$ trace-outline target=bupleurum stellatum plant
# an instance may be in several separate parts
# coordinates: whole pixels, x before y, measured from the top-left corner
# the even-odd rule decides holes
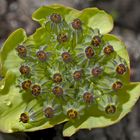
[[[122,118],[129,112],[140,96],[140,83],[130,83],[130,67],[128,54],[125,46],[123,42],[113,35],[107,33],[111,31],[113,24],[112,18],[106,13],[96,8],[88,8],[81,11],[64,6],[54,4],[56,5],[44,6],[33,13],[33,20],[38,21],[41,26],[31,35],[27,37],[25,31],[22,29],[18,29],[10,35],[0,50],[0,74],[2,78],[0,82],[0,131],[8,133],[20,131],[34,131],[49,128],[61,123],[65,122],[63,133],[64,136],[70,136],[80,129],[88,129],[108,126],[118,122]]]

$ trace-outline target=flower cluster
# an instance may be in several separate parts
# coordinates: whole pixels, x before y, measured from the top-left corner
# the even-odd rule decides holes
[[[78,18],[74,19],[70,24],[66,22],[64,17],[58,13],[53,13],[46,19],[48,19],[44,25],[43,29],[44,31],[43,37],[45,38],[45,41],[38,37],[38,42],[34,44],[34,38],[28,38],[25,42],[21,44],[16,48],[17,54],[23,61],[19,67],[20,77],[17,78],[17,83],[19,87],[22,94],[30,94],[31,98],[31,103],[34,98],[37,100],[37,103],[31,106],[24,110],[19,117],[20,122],[25,123],[32,123],[38,121],[52,119],[62,114],[67,117],[67,119],[74,121],[76,119],[80,118],[91,106],[95,106],[97,110],[101,111],[107,115],[113,115],[117,112],[119,104],[118,91],[122,89],[124,84],[124,78],[123,78],[128,71],[127,65],[124,59],[119,56],[116,52],[113,46],[109,41],[104,38],[104,35],[100,34],[100,29],[92,29],[86,26],[82,20]],[[41,101],[42,105],[38,108],[40,109],[35,110],[37,104],[40,104]]]

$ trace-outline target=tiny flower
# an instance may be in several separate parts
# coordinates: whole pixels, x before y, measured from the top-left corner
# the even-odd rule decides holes
[[[95,95],[95,89],[94,91],[93,84],[91,83],[86,83],[84,87],[81,87],[78,94],[79,98],[79,100],[82,100],[80,101],[86,104],[84,105],[88,105],[88,106],[93,103],[94,97],[95,99],[97,95]]]
[[[104,52],[106,55],[110,55],[113,51],[114,52],[113,46],[111,45],[109,45],[104,48]]]
[[[92,39],[91,44],[96,47],[100,45],[102,41],[100,37],[98,36],[94,36]]]
[[[102,74],[103,70],[99,67],[94,67],[96,68],[93,68],[91,72],[93,76],[97,77]]]
[[[37,52],[36,55],[39,60],[43,62],[44,61],[46,61],[47,57],[47,53],[42,50],[41,50]]]
[[[126,68],[124,64],[119,64],[116,68],[116,72],[121,75],[122,75],[126,72]]]
[[[38,104],[36,100],[31,100],[27,105],[24,111],[20,114],[19,119],[19,121],[26,124],[27,123],[34,123],[44,119],[43,114],[42,108],[41,104]]]
[[[92,64],[94,64],[94,59],[92,59],[95,55],[95,53],[92,47],[87,45],[81,45],[83,46],[77,45],[75,49],[76,56],[75,59],[77,61],[78,65],[80,65],[82,67],[87,67],[87,68]],[[85,46],[89,46],[87,47],[85,49]]]
[[[68,100],[70,101],[66,104],[68,105],[63,106],[64,113],[70,120],[74,120],[80,118],[81,114],[82,116],[84,112],[83,111],[83,110],[85,106],[81,104],[79,103],[81,102],[72,102],[72,100]]]
[[[56,99],[53,95],[52,93],[51,96],[47,96],[46,101],[45,100],[43,107],[44,105],[43,109],[43,113],[44,115],[47,119],[51,119],[58,116],[59,114],[60,116],[60,114],[62,110],[62,109],[58,101],[57,99],[56,101]]]
[[[127,64],[125,60],[119,56],[118,55],[114,55],[113,58],[114,59],[109,60],[108,63],[107,62],[105,66],[107,71],[105,71],[109,74],[112,74],[110,73],[117,75],[115,74],[120,75],[124,75],[127,71]]]
[[[114,90],[118,90],[122,88],[123,84],[121,83],[123,82],[117,81],[114,83],[113,83],[112,87]]]
[[[29,90],[32,84],[33,83],[29,80],[25,80],[27,81],[22,82],[22,89],[25,90]]]
[[[71,61],[71,56],[69,52],[63,52],[62,54],[62,58],[65,63],[66,61],[66,63]]]
[[[84,102],[88,103],[92,103],[93,101],[93,94],[89,92],[86,92],[83,94],[83,98]]]
[[[72,23],[72,27],[77,30],[78,30],[82,28],[82,23],[80,19],[74,19]]]
[[[75,81],[80,80],[81,80],[82,76],[83,75],[82,70],[78,70],[74,72],[73,75],[74,80],[77,80]]]
[[[65,33],[60,33],[57,37],[58,42],[60,43],[64,43],[68,41],[68,35]]]
[[[31,71],[30,67],[25,65],[22,65],[19,70],[22,75],[29,75]]]
[[[91,59],[94,55],[94,51],[92,47],[88,46],[90,47],[88,47],[85,49],[85,53],[87,57],[87,58]]]
[[[29,121],[29,116],[27,112],[25,112],[21,114],[20,117],[19,121],[24,123],[28,123]]]
[[[67,112],[67,116],[71,119],[76,119],[78,115],[78,112],[74,109],[69,109]]]
[[[21,45],[16,48],[16,49],[18,53],[18,54],[21,58],[25,58],[27,54],[27,50],[26,47],[25,47],[22,45]]]
[[[52,14],[51,14],[50,18],[52,22],[56,23],[56,24],[61,22],[62,18],[61,15],[57,14],[58,13],[54,13]]]
[[[67,100],[67,98],[70,98],[68,97],[73,98],[74,94],[74,89],[70,89],[69,87],[69,83],[68,85],[66,81],[64,81],[60,83],[53,83],[51,89],[52,96],[53,94],[56,100],[57,99],[62,100],[60,99],[65,100]]]
[[[58,96],[58,97],[63,95],[63,89],[59,86],[55,86],[52,90],[53,93],[57,96]]]
[[[98,102],[99,106],[99,109],[105,112],[106,114],[111,115],[115,114],[117,112],[118,104],[118,98],[115,94],[114,96],[108,95],[103,95]]]
[[[99,81],[95,80],[96,86],[97,87],[99,87],[97,88],[101,90],[105,93],[103,94],[111,94],[113,92],[116,94],[115,92],[119,90],[123,87],[123,85],[122,81],[121,81],[117,78],[110,77],[112,78],[105,77],[102,77]]]
[[[41,93],[41,86],[36,84],[35,84],[33,85],[32,85],[31,89],[32,95],[36,97],[40,95]]]
[[[54,114],[54,112],[53,108],[49,107],[48,107],[44,109],[44,113],[45,117],[49,118],[53,118]]]
[[[105,109],[105,112],[108,114],[114,114],[116,111],[116,106],[114,105],[107,105]]]
[[[53,76],[53,81],[56,83],[61,83],[62,81],[62,77],[60,73],[55,73]]]

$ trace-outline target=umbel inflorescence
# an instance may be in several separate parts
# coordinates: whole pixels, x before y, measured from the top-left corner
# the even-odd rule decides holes
[[[119,39],[113,35],[107,33],[112,29],[113,25],[112,18],[105,12],[96,8],[88,8],[81,11],[60,5],[54,4],[56,5],[44,6],[35,11],[32,16],[34,20],[39,22],[41,26],[31,35],[27,37],[25,32],[23,29],[19,29],[12,33],[5,42],[0,51],[0,74],[3,78],[0,82],[0,130],[4,132],[33,131],[52,127],[65,121],[63,133],[64,136],[70,136],[80,129],[88,129],[108,126],[117,122],[129,112],[140,96],[140,83],[130,83],[130,67],[128,54],[124,43]]]
[[[53,13],[48,16],[49,20],[44,24],[44,30],[48,33],[45,37],[47,41],[44,45],[40,45],[36,46],[32,44],[30,38],[18,46],[16,49],[18,56],[24,60],[19,68],[20,74],[21,74],[18,80],[18,85],[20,89],[21,94],[29,94],[39,102],[37,104],[41,102],[42,104],[36,112],[35,107],[36,105],[31,106],[28,110],[28,104],[27,107],[19,117],[19,120],[23,123],[29,123],[39,121],[43,119],[51,119],[57,117],[61,114],[63,114],[70,120],[74,120],[79,118],[86,113],[91,106],[95,105],[96,109],[99,110],[108,115],[112,115],[116,113],[118,109],[119,101],[117,97],[118,91],[122,88],[124,83],[123,78],[128,70],[127,65],[124,59],[119,56],[115,51],[113,46],[104,38],[99,29],[92,29],[86,26],[83,21],[78,18],[74,19],[71,23],[67,23],[62,15],[58,13]],[[38,42],[42,42],[42,38],[39,38]]]

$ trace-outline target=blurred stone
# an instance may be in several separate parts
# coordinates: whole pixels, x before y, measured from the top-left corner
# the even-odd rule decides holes
[[[7,5],[7,1],[5,0],[0,0],[0,16],[5,14],[6,13]]]
[[[0,133],[0,140],[27,140],[28,138],[26,134],[24,133],[14,133],[12,134]]]
[[[77,133],[75,136],[76,136],[78,140],[107,140],[105,136],[103,136],[104,134],[104,130],[102,129],[93,129],[91,130],[81,130],[78,132]]]
[[[90,2],[92,6],[96,6],[107,11],[113,15],[118,25],[124,27],[130,28],[136,31],[136,32],[140,32],[140,9],[139,11],[140,4],[140,0],[98,0],[98,3],[97,0],[92,0],[94,1]]]
[[[18,6],[17,2],[14,2],[10,4],[9,9],[11,11],[15,11],[15,13],[18,8]]]
[[[111,126],[104,129],[105,131],[105,133],[108,138],[108,139],[113,140],[118,140],[118,139],[122,140],[126,140],[125,137],[124,126],[126,122],[127,121],[122,120],[120,124],[120,122],[116,124]]]

